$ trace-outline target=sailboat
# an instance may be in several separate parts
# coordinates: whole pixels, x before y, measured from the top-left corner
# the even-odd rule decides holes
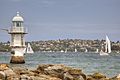
[[[28,43],[26,48],[24,49],[24,53],[34,53],[33,49],[31,47],[30,43]]]
[[[77,52],[77,49],[75,47],[75,52]]]
[[[67,53],[67,47],[65,50],[65,53]]]
[[[86,47],[85,50],[86,54],[88,51]]]
[[[96,49],[95,53],[98,53],[99,49]]]
[[[105,52],[101,50],[100,53],[100,55],[109,55],[110,52],[111,54],[111,44],[109,39],[107,35],[106,36],[105,48]]]

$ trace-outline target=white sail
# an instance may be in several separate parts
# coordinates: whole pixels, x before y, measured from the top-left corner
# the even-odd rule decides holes
[[[77,52],[77,49],[75,47],[75,52]]]
[[[101,49],[100,54],[101,55],[110,55],[107,53],[111,53],[111,44],[109,39],[107,35],[106,38],[105,47],[105,51],[104,53]]]
[[[104,52],[101,50],[100,53],[101,56],[110,55],[108,53]]]
[[[95,53],[98,53],[99,50],[97,48]]]
[[[65,50],[65,53],[67,53],[67,47]]]
[[[111,44],[109,39],[107,35],[106,37],[106,41],[105,52],[110,53],[111,53]]]
[[[85,52],[88,52],[87,48],[85,48]]]
[[[29,42],[26,48],[25,47],[24,53],[34,53],[33,48],[32,50],[31,46]]]

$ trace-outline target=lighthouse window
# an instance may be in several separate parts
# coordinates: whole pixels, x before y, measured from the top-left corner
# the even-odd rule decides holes
[[[17,23],[17,27],[19,27],[19,23]]]
[[[15,26],[15,22],[13,22],[13,26]]]

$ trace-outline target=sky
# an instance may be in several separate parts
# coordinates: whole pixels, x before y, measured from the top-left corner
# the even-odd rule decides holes
[[[100,39],[98,40],[105,39],[105,36],[108,35],[109,39],[112,41],[120,41],[120,0],[0,0],[0,29],[4,28],[5,29],[10,29],[10,28],[12,25],[12,19],[15,15],[16,17],[16,12],[19,11],[21,16],[24,18],[24,27],[27,28],[28,32],[27,36],[26,34],[25,36],[25,40],[28,41],[50,40],[67,39],[84,39],[89,40],[87,39],[93,40]],[[10,41],[10,36],[7,32],[0,30],[0,42],[3,41]]]

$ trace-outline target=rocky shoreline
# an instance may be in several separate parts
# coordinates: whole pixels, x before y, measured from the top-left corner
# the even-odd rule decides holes
[[[38,67],[36,69],[32,70],[26,69],[28,68],[15,67],[11,67],[7,64],[0,64],[0,80],[120,80],[120,74],[117,75],[117,76],[110,78],[109,78],[103,74],[99,73],[95,73],[93,74],[87,75],[84,73],[83,72],[81,69],[74,68],[60,64],[42,64],[38,65]]]

